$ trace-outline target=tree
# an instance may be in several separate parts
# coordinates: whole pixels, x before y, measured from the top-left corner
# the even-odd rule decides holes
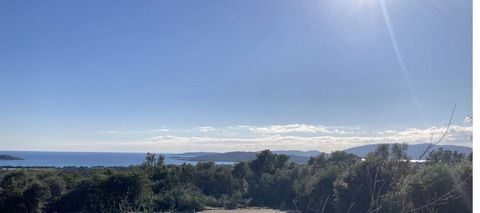
[[[235,179],[236,183],[236,187],[235,188],[239,191],[242,196],[246,194],[248,190],[248,185],[249,187],[248,181],[251,177],[252,176],[252,172],[247,162],[240,162],[236,164],[235,163],[233,170],[232,169],[232,174]]]
[[[471,212],[471,202],[466,202],[464,198],[471,199],[471,186],[469,181],[471,180],[471,168],[461,168],[457,167],[452,169],[451,167],[445,164],[436,164],[424,168],[420,171],[407,177],[401,184],[401,187],[399,195],[404,200],[402,208],[404,211],[413,212]]]
[[[457,151],[445,150],[443,148],[439,148],[438,150],[431,151],[427,157],[427,160],[431,162],[438,163],[438,162],[449,163],[457,163],[466,160],[466,158],[464,154],[462,153],[458,153]]]
[[[30,213],[38,212],[42,212],[42,208],[43,208],[45,204],[44,201],[50,196],[50,192],[48,186],[44,183],[35,181],[28,186],[23,193],[23,202],[25,209],[24,213],[25,212],[32,212]]]
[[[389,153],[387,146],[381,145],[374,153],[370,153],[365,159],[365,161],[358,163],[348,170],[346,174],[338,180],[335,185],[335,192],[336,208],[338,212],[378,212],[382,207],[382,196],[390,190],[393,186],[394,175],[391,167],[388,161]]]

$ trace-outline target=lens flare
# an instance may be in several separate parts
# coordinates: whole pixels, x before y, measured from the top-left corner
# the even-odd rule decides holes
[[[398,44],[393,27],[391,23],[390,18],[387,7],[385,3],[385,0],[380,0],[380,4],[381,6],[382,12],[387,28],[389,35],[395,54],[397,60],[400,66],[404,79],[405,83],[406,83],[409,90],[410,95],[421,118],[424,124],[426,124],[423,111],[416,94],[415,88],[412,81],[411,80],[410,76],[405,64],[403,56]]]

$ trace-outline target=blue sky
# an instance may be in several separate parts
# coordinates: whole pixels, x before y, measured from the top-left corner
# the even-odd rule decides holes
[[[439,134],[447,121],[452,107],[456,104],[455,129],[448,141],[453,144],[470,145],[471,124],[463,120],[472,113],[472,42],[471,1],[451,0],[323,0],[309,1],[277,0],[253,1],[214,0],[202,1],[93,1],[80,0],[14,1],[0,0],[0,150],[153,151],[157,152],[208,151],[275,149],[307,149],[332,150],[381,141],[418,143],[429,139],[432,133]]]

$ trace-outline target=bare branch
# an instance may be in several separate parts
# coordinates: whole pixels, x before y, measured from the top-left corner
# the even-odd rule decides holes
[[[432,210],[434,210],[436,206],[447,204],[449,200],[457,199],[461,197],[461,195],[457,194],[457,191],[462,189],[460,188],[472,177],[467,177],[461,182],[457,185],[455,185],[452,189],[441,196],[438,197],[436,196],[432,199],[426,204],[417,208],[412,209],[405,212],[416,212],[420,210],[425,209],[432,208]]]
[[[322,213],[324,212],[326,205],[330,197],[330,196],[329,194],[324,202],[321,212]]]
[[[424,151],[419,157],[419,160],[423,160],[422,159],[435,145],[437,145],[444,140],[444,139],[448,133],[451,126],[452,119],[453,119],[456,107],[456,104],[455,104],[452,111],[447,127],[445,131],[439,139],[435,142],[432,140]]]

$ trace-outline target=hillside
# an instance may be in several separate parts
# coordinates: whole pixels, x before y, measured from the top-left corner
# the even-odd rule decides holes
[[[280,150],[278,151],[271,151],[275,154],[282,154],[291,156],[292,155],[306,157],[310,157],[315,156],[321,154],[321,152],[320,151],[312,150],[308,151],[292,150]]]
[[[366,145],[345,149],[344,151],[361,156],[365,156],[366,154],[375,150],[378,145],[379,144],[369,144],[371,145]],[[412,159],[417,159],[427,147],[429,145],[426,143],[422,144],[417,144],[409,145],[408,148],[407,152],[408,156]],[[432,148],[432,150],[436,150],[440,148],[442,148],[445,150],[450,150],[455,151],[466,154],[467,155],[471,153],[472,152],[472,148],[463,146],[449,145],[437,145]]]
[[[24,160],[21,158],[17,157],[9,155],[8,155],[2,154],[4,155],[0,155],[0,160]]]
[[[242,152],[238,151],[236,152],[216,153],[205,155],[186,157],[174,157],[177,159],[189,161],[202,161],[233,162],[246,161],[255,159],[256,157],[257,152]],[[305,156],[301,156],[297,155],[287,154],[290,158],[291,161],[297,163],[304,163],[308,162],[309,157]],[[277,154],[281,154],[281,152],[272,152]],[[288,153],[293,153],[291,152],[285,151]],[[296,153],[301,152],[300,150]]]
[[[257,152],[236,151],[234,152],[217,153],[213,152],[205,152],[176,154],[173,158],[180,160],[191,161],[205,161],[228,162],[235,162],[252,160],[256,158]],[[306,163],[310,157],[318,155],[322,152],[318,151],[309,151],[287,150],[279,150],[277,151],[272,151],[272,153],[277,154],[281,154],[288,155],[291,161],[297,163]],[[364,157],[366,154],[375,150],[378,144],[370,144],[346,149],[344,151]],[[420,154],[425,150],[428,144],[416,144],[412,145],[409,145],[407,153],[411,159],[417,159]],[[472,149],[468,147],[452,145],[438,145],[431,150],[435,150],[441,148],[448,150],[456,151],[467,155],[471,153]]]

